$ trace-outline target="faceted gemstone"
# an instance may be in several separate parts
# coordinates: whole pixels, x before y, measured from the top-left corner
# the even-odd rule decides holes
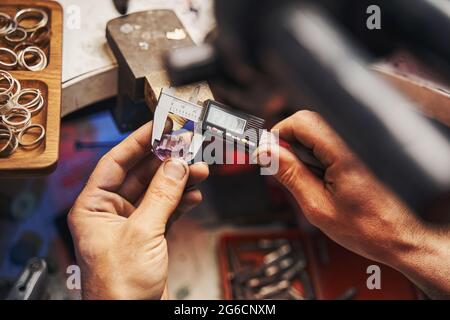
[[[170,134],[166,134],[162,136],[160,141],[157,145],[153,147],[153,152],[160,160],[164,161],[170,158],[181,158],[183,159],[187,156],[192,139],[193,135],[193,132],[187,130],[181,129]]]

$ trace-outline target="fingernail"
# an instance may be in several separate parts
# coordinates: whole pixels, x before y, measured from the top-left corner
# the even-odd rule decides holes
[[[182,180],[186,174],[186,169],[183,163],[179,160],[173,159],[171,159],[164,163],[164,174],[168,177],[175,180]]]
[[[208,163],[204,162],[198,162],[199,165],[203,165],[204,167],[209,168],[209,167]]]
[[[274,130],[273,132],[263,131],[260,138],[260,146],[263,145],[275,143],[278,141],[277,136],[274,134],[278,131]]]
[[[261,147],[257,150],[256,159],[256,160],[259,166],[263,167],[267,167],[270,166],[272,154],[271,146],[270,145],[266,145]]]

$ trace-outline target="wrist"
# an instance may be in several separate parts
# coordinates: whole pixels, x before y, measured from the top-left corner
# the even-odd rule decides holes
[[[403,240],[404,245],[403,250],[397,251],[395,255],[388,261],[388,264],[402,273],[406,276],[431,298],[450,298],[450,267],[449,263],[450,259],[450,230],[445,231],[431,226],[421,225],[420,228],[414,228],[408,237]]]
[[[423,257],[428,256],[431,249],[429,231],[427,227],[414,219],[407,224],[398,228],[398,232],[394,236],[391,249],[384,262],[398,270],[405,270],[412,267],[413,262],[415,261],[416,257]]]
[[[86,276],[82,282],[82,300],[123,300],[127,298],[123,295],[123,290],[118,289],[118,286],[112,284],[108,281],[104,279],[99,279],[99,277],[93,276]]]
[[[167,289],[162,292],[153,288],[147,288],[137,285],[135,280],[128,279],[121,279],[113,277],[105,278],[93,275],[95,276],[87,276],[82,282],[82,299],[85,300],[160,300],[168,300]]]

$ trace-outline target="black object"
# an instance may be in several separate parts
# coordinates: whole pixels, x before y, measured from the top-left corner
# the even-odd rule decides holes
[[[38,255],[41,248],[42,242],[42,238],[37,234],[31,231],[27,231],[22,234],[17,242],[13,247],[10,254],[11,260],[14,264],[21,265],[25,265],[29,259]]]
[[[341,294],[337,297],[336,298],[335,300],[354,300],[358,292],[356,288],[352,287],[346,290]]]
[[[318,177],[320,178],[324,178],[326,169],[325,168],[323,164],[316,158],[312,150],[299,143],[292,143],[291,146],[292,150],[297,157]]]
[[[122,15],[123,15],[127,14],[128,10],[129,0],[113,0],[114,5],[117,11]]]
[[[204,133],[208,140],[214,137],[223,139],[227,142],[241,146],[251,154],[260,144],[261,134],[265,123],[264,119],[242,112],[234,110],[227,106],[216,101],[210,100],[206,100],[204,106],[204,114],[202,124]],[[307,165],[310,170],[319,177],[323,178],[325,174],[325,168],[315,157],[312,151],[299,143],[293,143],[291,146],[292,150],[303,163]]]
[[[253,105],[243,98],[241,92],[248,93],[255,92],[255,86],[282,88],[291,112],[299,110],[298,106],[308,104],[321,113],[360,158],[414,210],[420,214],[437,199],[450,196],[450,134],[417,112],[417,108],[368,70],[367,65],[374,58],[387,54],[397,47],[406,47],[425,60],[434,70],[450,80],[450,41],[450,20],[446,13],[430,1],[416,0],[367,1],[335,0],[310,1],[306,0],[216,0],[217,36],[215,41],[200,48],[179,49],[166,57],[166,65],[174,86],[202,80],[221,81],[229,86],[230,98],[250,112],[254,114],[260,109],[261,104],[255,97]],[[381,30],[368,31],[363,17],[368,18],[366,11],[371,4],[380,6],[384,23]],[[259,95],[266,94],[262,89]]]
[[[207,100],[205,103],[205,112],[203,120],[203,130],[212,136],[223,138],[230,143],[236,143],[243,146],[247,151],[255,150],[259,144],[259,141],[265,121],[260,118],[241,112],[234,111],[228,107],[213,100]]]

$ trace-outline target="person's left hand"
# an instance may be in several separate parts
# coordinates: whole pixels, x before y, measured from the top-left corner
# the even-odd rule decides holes
[[[152,124],[149,123],[130,135],[126,140],[115,147],[101,159],[83,191],[78,198],[69,214],[68,221],[75,245],[77,260],[81,270],[83,299],[156,299],[167,298],[168,255],[165,234],[167,222],[174,212],[178,215],[190,210],[201,202],[202,196],[199,190],[191,188],[205,179],[209,173],[207,165],[202,163],[189,166],[182,160],[168,160],[162,164],[151,152],[150,139]]]

